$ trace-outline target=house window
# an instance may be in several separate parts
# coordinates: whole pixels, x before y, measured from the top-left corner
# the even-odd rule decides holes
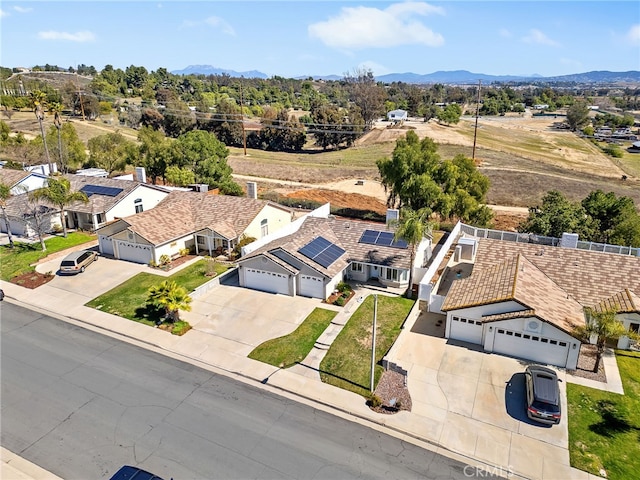
[[[143,210],[142,199],[139,198],[134,201],[135,213],[137,214],[142,212]]]
[[[98,224],[100,224],[104,222],[103,215],[102,213],[98,213],[97,215],[96,213],[96,220]]]
[[[263,219],[261,222],[261,236],[263,237],[267,235],[268,235],[269,231],[268,230],[268,221],[267,219]]]
[[[638,323],[630,323],[629,330],[631,332],[639,333],[640,328],[640,324]]]
[[[351,270],[355,272],[362,272],[363,270],[363,264],[359,263],[352,263],[351,266]]]
[[[398,280],[398,270],[396,269],[387,268],[386,271],[386,278],[387,280],[396,281]]]

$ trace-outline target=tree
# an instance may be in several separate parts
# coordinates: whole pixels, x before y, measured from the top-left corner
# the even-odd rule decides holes
[[[592,372],[598,372],[599,367],[607,342],[611,340],[615,340],[627,333],[622,323],[616,319],[616,312],[613,310],[597,311],[592,309],[586,309],[587,319],[586,324],[575,328],[574,332],[584,340],[582,341],[589,342],[594,336],[596,339],[596,361]]]
[[[49,173],[53,173],[53,167],[51,162],[47,145],[43,121],[44,121],[44,108],[46,104],[46,94],[39,90],[35,90],[31,92],[30,99],[34,113],[38,121],[40,128],[44,147],[45,157],[47,161],[49,168]]]
[[[23,197],[26,204],[26,211],[24,218],[26,221],[36,233],[39,239],[42,251],[46,251],[46,245],[44,239],[44,237],[50,227],[50,222],[46,221],[54,211],[51,207],[45,205],[34,195],[35,191],[33,191],[28,193]]]
[[[63,109],[62,104],[58,102],[54,102],[49,105],[49,111],[54,114],[54,125],[57,131],[58,156],[60,169],[61,171],[65,172],[65,163],[63,160],[63,153],[62,142],[61,129],[62,125],[61,116]]]
[[[181,168],[174,165],[166,168],[165,174],[165,178],[167,182],[175,186],[182,187],[195,183],[195,177],[193,171],[187,168]]]
[[[462,112],[462,108],[457,104],[449,104],[443,109],[438,109],[436,116],[439,122],[448,124],[447,125],[459,123]]]
[[[397,227],[394,236],[395,241],[404,240],[409,244],[410,252],[409,284],[407,293],[409,298],[412,298],[413,292],[413,264],[415,259],[416,249],[425,236],[432,234],[433,226],[428,220],[430,212],[426,209],[416,211],[409,209],[403,209],[401,212],[400,221],[396,223]]]
[[[191,111],[186,103],[179,100],[173,100],[166,103],[166,108],[164,111],[164,121],[163,125],[165,133],[169,136],[175,138],[193,129],[196,124],[196,118],[195,113]]]
[[[492,217],[491,211],[484,205],[489,185],[488,178],[480,173],[472,160],[460,155],[451,160],[441,160],[437,152],[437,145],[427,137],[420,140],[414,131],[409,131],[404,138],[398,139],[391,158],[378,160],[377,164],[384,188],[387,193],[387,203],[388,207],[407,208],[418,210],[426,209],[431,213],[436,213],[443,219],[457,219],[480,226],[488,225]]]
[[[179,136],[172,145],[168,164],[183,168],[191,169],[194,173],[196,182],[206,184],[213,188],[219,188],[221,193],[236,195],[243,190],[231,178],[232,168],[227,164],[228,148],[212,134],[201,130],[195,130]]]
[[[65,208],[69,205],[77,201],[88,202],[88,197],[83,192],[71,190],[70,181],[63,177],[58,178],[50,177],[47,181],[47,186],[32,192],[33,198],[38,200],[45,199],[60,209],[61,220],[63,231],[63,236],[67,238],[66,215]]]
[[[120,133],[116,132],[102,135],[89,139],[88,144],[90,153],[89,162],[93,166],[105,169],[110,174],[116,171],[124,170],[128,163],[133,163],[137,155],[137,148],[133,142],[129,141]]]
[[[142,110],[140,120],[140,125],[150,127],[156,130],[163,130],[164,120],[164,116],[157,110],[153,108],[147,108]]]
[[[614,192],[605,193],[601,190],[597,190],[589,193],[589,195],[582,200],[581,205],[594,222],[595,233],[590,240],[605,243],[614,243],[623,245],[640,246],[640,243],[636,244],[637,238],[634,242],[634,237],[640,234],[640,230],[634,234],[629,229],[637,220],[639,216],[634,202],[631,198],[623,196],[617,197]]]
[[[179,310],[191,311],[191,305],[192,299],[188,294],[185,288],[178,285],[175,281],[170,280],[166,280],[158,285],[149,288],[147,302],[156,307],[164,309],[165,313],[165,317],[171,324],[179,320]]]
[[[581,128],[589,123],[589,110],[588,106],[585,101],[576,102],[567,109],[566,120],[569,126],[572,131],[576,131],[577,129]]]
[[[13,238],[10,225],[10,221],[6,211],[7,201],[12,195],[10,186],[9,186],[2,182],[0,182],[0,211],[6,226],[9,244],[10,248],[14,248]]]
[[[569,201],[561,192],[554,190],[548,192],[543,198],[542,207],[537,206],[529,208],[529,217],[517,228],[521,232],[526,232],[559,238],[566,232],[579,234],[583,238],[591,238],[594,231],[594,225],[582,206]]]
[[[384,88],[377,83],[371,69],[357,68],[350,74],[345,74],[344,80],[350,93],[352,101],[360,108],[362,117],[364,120],[366,130],[370,129],[376,119],[384,113],[384,102],[386,98],[386,94]]]
[[[142,127],[138,133],[138,139],[140,143],[138,150],[138,159],[144,167],[147,175],[151,178],[153,184],[155,185],[158,178],[164,178],[166,172],[168,160],[170,156],[170,143],[162,131],[155,130],[151,127]]]

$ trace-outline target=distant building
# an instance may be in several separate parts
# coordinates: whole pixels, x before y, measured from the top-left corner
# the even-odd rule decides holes
[[[387,119],[390,121],[397,122],[401,122],[406,121],[408,117],[408,112],[405,110],[397,109],[391,111],[387,113]]]

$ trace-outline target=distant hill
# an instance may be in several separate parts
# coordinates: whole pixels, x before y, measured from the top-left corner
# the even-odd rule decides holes
[[[231,70],[223,69],[209,65],[191,65],[181,70],[175,70],[170,73],[178,75],[202,74],[203,75],[228,75],[232,77],[259,78],[265,79],[270,77],[263,73],[255,70],[241,72]]]
[[[377,80],[386,83],[401,82],[413,84],[431,84],[435,83],[458,84],[474,84],[480,81],[484,83],[503,82],[520,82],[525,81],[548,82],[602,83],[640,82],[640,71],[615,72],[605,71],[594,71],[554,77],[544,77],[536,74],[528,75],[493,75],[471,72],[464,70],[457,70],[453,71],[438,71],[428,74],[417,74],[412,72],[387,74],[375,77]],[[259,78],[270,78],[265,73],[255,70],[243,72],[239,72],[206,65],[192,65],[180,70],[175,70],[171,72],[180,75],[196,74],[213,75],[228,75],[232,77]],[[334,75],[309,75],[296,77],[296,79],[303,79],[311,77],[317,80],[340,80],[344,76]]]

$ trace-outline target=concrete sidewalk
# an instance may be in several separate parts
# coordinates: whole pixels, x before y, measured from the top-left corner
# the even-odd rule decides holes
[[[238,341],[195,328],[181,337],[84,306],[87,297],[70,291],[61,296],[59,289],[40,286],[35,296],[33,291],[8,282],[0,282],[8,301],[37,309],[54,317],[73,322],[192,363],[249,382],[253,385],[277,391],[281,394],[356,422],[362,423],[420,446],[489,472],[501,471],[510,478],[531,478],[547,480],[592,479],[597,478],[570,467],[567,455],[560,453],[553,459],[543,462],[545,452],[538,443],[523,435],[513,434],[506,443],[500,439],[500,432],[490,425],[453,412],[438,416],[434,403],[439,400],[424,389],[425,384],[416,380],[420,372],[419,366],[410,374],[409,383],[411,395],[416,407],[410,412],[403,411],[393,415],[378,414],[369,409],[362,396],[322,383],[316,370],[323,355],[316,347],[306,360],[311,364],[282,370],[246,357],[247,346],[238,350]],[[3,478],[53,478],[30,469],[27,461],[23,471],[16,456],[3,456]],[[356,302],[341,310],[320,340],[329,345],[357,307]],[[430,357],[438,354],[426,347],[413,350],[416,357]],[[193,299],[193,310],[206,307],[201,299]],[[20,473],[4,476],[5,468],[17,469]],[[370,292],[363,291],[356,294],[363,297]]]

